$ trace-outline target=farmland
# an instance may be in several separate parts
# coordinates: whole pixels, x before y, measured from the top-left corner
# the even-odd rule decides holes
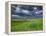
[[[31,19],[27,21],[28,20],[21,21],[17,21],[15,20],[16,21],[11,20],[11,32],[15,32],[22,31],[34,31],[43,30],[43,19],[42,18],[39,18],[35,19]]]

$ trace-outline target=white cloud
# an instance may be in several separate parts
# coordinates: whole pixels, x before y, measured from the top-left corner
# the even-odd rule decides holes
[[[37,14],[39,14],[43,12],[42,10],[41,10],[39,11],[34,12]]]
[[[25,18],[22,16],[16,15],[12,15],[12,18]]]
[[[26,10],[22,10],[22,13],[26,14],[30,14],[30,11]]]
[[[12,18],[27,18],[27,16],[22,16],[16,15],[12,15]]]
[[[22,16],[16,15],[12,15],[12,17],[20,17]]]
[[[21,13],[21,8],[20,7],[22,6],[17,6],[15,11],[17,12],[15,13]]]
[[[34,10],[38,9],[36,8],[38,7],[34,7]]]
[[[20,13],[20,10],[22,10],[18,7],[16,7],[16,11],[15,9],[16,13]]]
[[[39,12],[34,12],[37,14],[39,14]]]

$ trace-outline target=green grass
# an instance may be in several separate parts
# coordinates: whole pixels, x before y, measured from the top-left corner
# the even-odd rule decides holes
[[[29,19],[32,21],[11,21],[11,32],[23,31],[34,31],[43,30],[43,19]]]

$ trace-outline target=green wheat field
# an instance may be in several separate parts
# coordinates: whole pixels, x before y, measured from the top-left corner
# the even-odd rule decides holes
[[[43,30],[43,19],[39,18],[37,19],[30,19],[28,22],[27,20],[21,21],[15,21],[11,20],[11,32],[15,32],[24,31],[38,31]]]

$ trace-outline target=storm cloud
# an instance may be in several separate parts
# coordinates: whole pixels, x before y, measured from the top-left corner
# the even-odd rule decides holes
[[[14,19],[27,18],[42,18],[43,16],[43,11],[42,6],[32,5],[18,5],[12,4],[11,7],[11,17]]]

